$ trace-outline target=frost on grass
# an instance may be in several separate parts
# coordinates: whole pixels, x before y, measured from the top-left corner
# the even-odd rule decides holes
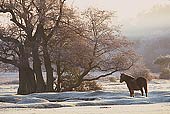
[[[48,103],[49,101],[44,99],[38,98],[30,97],[28,98],[24,98],[20,101],[16,103],[19,104],[25,104],[38,103]]]
[[[8,93],[8,89],[5,90],[8,94],[2,92],[0,96],[0,108],[57,108],[61,107],[78,106],[92,106],[113,105],[121,105],[142,104],[150,104],[170,102],[170,81],[164,80],[154,80],[150,82],[149,83],[149,97],[141,96],[140,91],[135,91],[135,98],[129,97],[129,92],[126,86],[126,84],[116,84],[119,82],[114,82],[112,83],[108,82],[104,82],[103,84],[105,89],[103,90],[98,91],[78,92],[73,91],[73,92],[50,93],[36,93],[28,95],[15,95],[12,93]],[[3,86],[0,87],[3,88]]]

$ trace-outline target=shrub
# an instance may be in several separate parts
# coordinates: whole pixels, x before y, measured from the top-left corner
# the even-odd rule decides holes
[[[102,86],[98,84],[94,81],[85,81],[87,82],[82,82],[82,84],[78,87],[74,89],[77,91],[90,91],[95,90],[93,91],[97,90],[101,90],[102,88],[100,87]]]
[[[66,74],[68,75],[62,76],[61,81],[61,91],[88,91],[95,90],[93,91],[97,90],[101,90],[102,89],[100,85],[95,82],[97,81],[89,81],[81,82],[80,86],[76,87],[74,87],[79,79],[78,76],[79,75],[70,75]],[[54,86],[57,86],[57,83],[54,83]],[[57,90],[57,88],[54,89]]]
[[[116,78],[114,77],[109,77],[109,81],[112,82],[116,82]]]
[[[170,79],[170,69],[169,68],[166,68],[162,69],[162,70],[160,74],[160,77],[158,78],[163,79]]]
[[[150,74],[150,70],[148,69],[142,69],[138,70],[135,70],[132,75],[132,76],[137,77],[143,77],[149,80],[152,80],[152,76]]]
[[[151,75],[151,73],[150,69],[146,68],[147,67],[143,64],[138,64],[134,65],[129,71],[128,69],[128,73],[130,73],[133,77],[137,78],[138,77],[143,77],[147,79],[148,80],[152,80],[154,76]]]

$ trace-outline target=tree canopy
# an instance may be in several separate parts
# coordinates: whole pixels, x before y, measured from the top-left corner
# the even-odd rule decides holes
[[[73,90],[81,85],[85,81],[91,81],[108,76],[118,71],[127,70],[137,61],[138,57],[132,47],[133,43],[125,38],[121,33],[120,27],[113,24],[112,19],[114,13],[94,8],[90,8],[81,13],[70,7],[65,4],[65,0],[3,0],[0,4],[0,13],[8,13],[10,16],[10,21],[13,23],[7,27],[1,27],[0,38],[0,61],[4,63],[13,65],[19,69],[19,85],[18,94],[27,94],[35,92],[48,92],[69,90]],[[95,71],[99,71],[103,74],[92,77],[90,73]],[[47,74],[44,81],[43,71]],[[53,85],[55,78],[56,89]]]

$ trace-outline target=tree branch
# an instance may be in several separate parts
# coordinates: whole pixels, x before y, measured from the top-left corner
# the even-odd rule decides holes
[[[17,21],[16,16],[13,10],[11,9],[7,9],[6,7],[6,9],[2,6],[0,6],[1,10],[0,8],[0,12],[5,13],[10,13],[12,17],[10,20],[16,24],[17,26],[21,28],[25,31],[26,31],[26,27]]]
[[[131,65],[126,68],[120,69],[118,70],[120,71],[124,71],[130,69],[134,64],[134,62],[132,62]]]
[[[19,65],[15,59],[15,61],[13,60],[7,59],[0,56],[0,61],[4,63],[11,64],[17,67],[19,67]]]
[[[16,39],[9,37],[4,37],[1,33],[0,35],[0,39],[5,42],[11,42],[20,47],[22,44]]]
[[[103,75],[101,75],[97,77],[89,79],[84,79],[81,81],[92,81],[97,80],[103,77],[106,77],[118,71],[119,70],[115,70],[113,71]]]
[[[101,78],[106,77],[118,71],[126,70],[130,69],[133,65],[134,63],[132,61],[132,63],[129,67],[121,69],[121,70],[117,68],[115,69],[117,70],[115,70],[103,75],[101,75],[97,77],[89,79],[84,79],[81,81],[92,81],[97,80]],[[106,70],[105,69],[105,71],[106,71]]]
[[[63,10],[64,2],[67,0],[62,0],[64,1],[60,0],[60,9],[58,18],[53,28],[49,34],[47,34],[49,35],[46,37],[50,39],[53,35],[59,25],[59,23],[60,23],[63,12]]]

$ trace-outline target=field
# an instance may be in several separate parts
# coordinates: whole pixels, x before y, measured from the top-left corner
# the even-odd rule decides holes
[[[0,114],[15,114],[23,112],[26,114],[35,113],[39,114],[40,113],[45,114],[47,113],[54,114],[52,113],[65,114],[111,114],[123,113],[132,114],[130,113],[137,114],[141,114],[145,113],[152,114],[170,114],[170,80],[164,80],[156,79],[149,82],[149,93],[148,97],[141,96],[140,91],[135,91],[135,98],[129,97],[129,93],[125,83],[119,83],[119,79],[115,82],[103,81],[98,81],[102,86],[103,90],[98,91],[78,92],[73,91],[73,92],[49,93],[36,93],[28,95],[16,95],[17,87],[18,89],[17,78],[14,74],[5,74],[4,77],[1,73],[0,90]],[[8,78],[6,75],[9,75]]]

